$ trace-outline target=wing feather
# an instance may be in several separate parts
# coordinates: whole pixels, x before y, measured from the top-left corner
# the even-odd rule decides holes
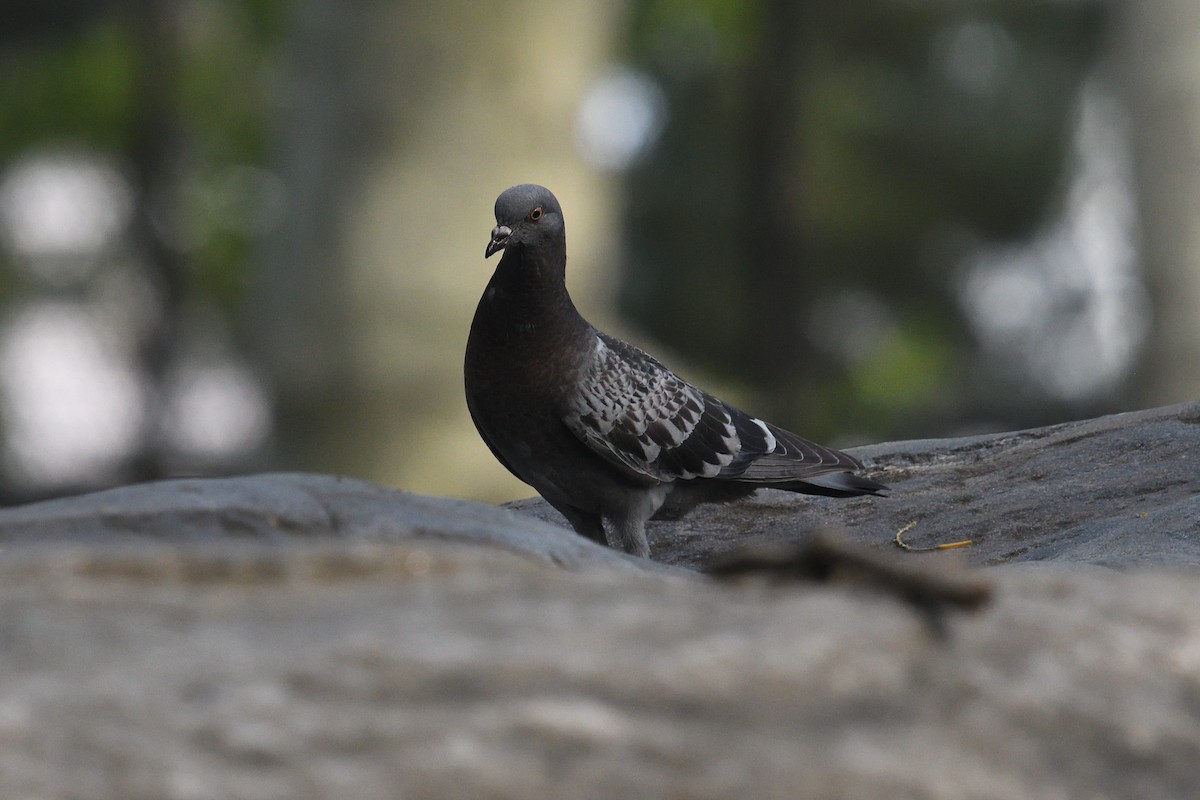
[[[862,463],[847,454],[817,444],[751,416],[686,383],[642,350],[598,332],[594,349],[569,400],[562,420],[581,441],[632,479],[665,482],[698,478],[712,478],[767,485],[781,485],[817,476],[860,469]]]

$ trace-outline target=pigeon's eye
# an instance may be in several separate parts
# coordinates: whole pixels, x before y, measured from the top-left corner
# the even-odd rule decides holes
[[[528,217],[529,221],[536,222],[542,218],[543,214],[543,209],[540,207],[536,207],[529,212]]]

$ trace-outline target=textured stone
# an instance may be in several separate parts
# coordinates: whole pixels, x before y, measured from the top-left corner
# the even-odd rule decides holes
[[[603,548],[596,547],[556,525],[538,522],[504,509],[462,500],[425,496],[384,488],[364,481],[332,476],[284,473],[231,478],[174,480],[123,487],[91,494],[0,510],[0,545],[83,543],[106,547],[156,541],[179,544],[241,541],[285,545],[326,537],[360,541],[446,540],[478,544],[518,553],[532,559],[573,568],[594,564],[630,565],[638,569],[656,569],[655,565]]]
[[[517,512],[387,490],[363,482],[300,474],[168,482],[0,511],[0,798],[134,800],[497,797],[881,798],[1188,797],[1200,795],[1200,578],[1196,564],[1196,404],[993,437],[882,445],[863,451],[895,489],[888,499],[831,502],[775,494],[653,527],[657,556],[687,565],[744,542],[789,543],[815,523],[838,523],[871,551],[941,572],[960,559],[994,565],[971,576],[991,582],[993,601],[975,614],[947,613],[942,631],[892,594],[853,584],[769,583],[753,576],[723,583],[626,557]],[[963,551],[900,555],[891,542],[895,530],[915,519],[907,538],[916,545],[972,536],[977,544]]]
[[[1050,560],[1120,567],[1160,565],[1200,565],[1200,403],[1190,403],[1016,432],[956,439],[887,443],[850,450],[874,468],[871,473],[893,488],[890,497],[829,500],[764,489],[752,500],[724,507],[701,507],[678,522],[653,522],[648,526],[654,558],[669,563],[697,566],[742,544],[793,540],[815,526],[841,527],[854,540],[872,547],[892,549],[896,533],[912,524],[903,536],[915,547],[971,539],[974,545],[958,552],[967,562],[980,565]],[[540,500],[524,500],[509,506],[550,521],[562,519]]]
[[[951,618],[946,639],[933,638],[919,616],[885,596],[837,587],[733,585],[622,570],[563,571],[506,553],[437,542],[390,544],[311,544],[282,549],[206,544],[183,550],[156,543],[111,556],[86,549],[26,550],[0,564],[0,795],[7,797],[172,798],[468,797],[941,797],[1185,797],[1195,793],[1200,735],[1200,587],[1193,575],[1084,569],[996,570],[997,600],[981,614]]]

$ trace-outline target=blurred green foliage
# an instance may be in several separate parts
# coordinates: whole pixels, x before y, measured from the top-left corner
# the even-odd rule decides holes
[[[98,20],[85,28],[62,38],[40,38],[31,42],[8,43],[1,57],[5,66],[0,72],[0,105],[6,109],[6,124],[0,127],[0,158],[6,158],[28,147],[44,145],[47,140],[69,143],[75,142],[116,153],[128,146],[130,123],[135,103],[133,77],[135,66],[134,44],[128,28],[112,20]]]
[[[190,290],[232,312],[244,288],[251,236],[243,223],[249,211],[237,204],[253,200],[229,195],[246,187],[229,187],[230,168],[265,165],[274,132],[270,124],[279,102],[277,56],[287,31],[289,4],[278,0],[245,0],[235,3],[172,4],[113,2],[77,3],[63,1],[42,3],[40,9],[10,7],[0,13],[0,107],[5,108],[5,125],[0,126],[0,164],[29,151],[44,149],[83,150],[138,173],[147,145],[146,136],[168,140],[170,168],[158,171],[152,192],[170,192],[171,199],[159,198],[159,227],[167,231],[170,246],[186,254]]]

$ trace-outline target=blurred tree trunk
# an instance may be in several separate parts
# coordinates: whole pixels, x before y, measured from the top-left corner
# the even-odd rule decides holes
[[[1124,0],[1117,16],[1116,53],[1130,114],[1140,219],[1141,249],[1147,286],[1151,297],[1153,319],[1140,370],[1134,377],[1134,398],[1144,405],[1158,405],[1200,398],[1200,4],[1194,0]]]
[[[764,390],[755,402],[763,413],[781,419],[790,419],[797,392],[803,388],[803,371],[819,361],[805,330],[805,308],[811,297],[812,266],[804,221],[806,205],[800,154],[804,152],[801,127],[804,92],[804,65],[810,39],[813,3],[808,0],[766,0],[759,40],[745,77],[744,182],[739,230],[744,233],[746,310],[747,334],[743,352],[750,376]]]
[[[350,309],[346,298],[346,261],[340,254],[348,197],[371,150],[363,132],[375,124],[375,109],[355,93],[355,42],[370,30],[374,14],[370,3],[348,3],[340,8],[322,0],[307,0],[294,4],[287,44],[286,72],[279,83],[281,118],[274,136],[276,145],[274,160],[289,190],[287,213],[260,260],[262,270],[250,308],[248,345],[267,377],[274,396],[275,438],[272,462],[289,469],[318,469],[324,462],[352,471],[337,453],[353,441],[335,420],[353,407],[354,388]]]
[[[277,432],[273,460],[281,468],[351,474],[416,491],[495,499],[529,495],[531,490],[511,478],[487,451],[470,423],[463,398],[462,360],[472,313],[496,262],[483,259],[495,197],[511,184],[534,181],[551,186],[566,207],[572,257],[569,281],[578,298],[607,281],[592,262],[613,217],[602,179],[584,168],[573,151],[572,126],[579,96],[610,59],[622,4],[577,0],[548,4],[518,0],[489,5],[459,0],[441,3],[305,0],[292,6],[294,23],[281,88],[281,116],[276,163],[288,189],[288,213],[263,254],[264,268],[248,322],[250,344],[274,390]]]
[[[168,371],[174,366],[179,346],[181,323],[189,291],[187,258],[169,239],[178,237],[178,164],[186,147],[179,114],[181,38],[179,34],[179,12],[174,3],[156,0],[125,9],[130,30],[136,39],[139,58],[135,67],[138,105],[133,121],[132,141],[127,155],[135,189],[135,211],[132,234],[158,302],[153,314],[153,322],[138,350],[138,368],[147,381],[147,411],[138,448],[131,456],[128,469],[130,480],[146,481],[165,477],[169,472],[163,446],[163,417]]]

